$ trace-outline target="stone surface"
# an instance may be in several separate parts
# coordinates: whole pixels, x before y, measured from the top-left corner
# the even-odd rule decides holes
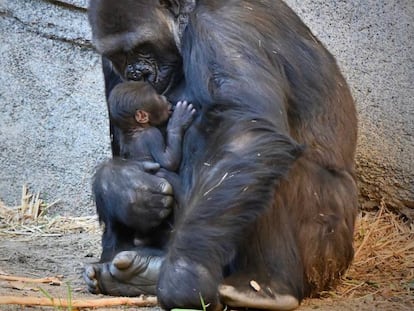
[[[49,202],[61,200],[55,208],[59,213],[88,214],[93,213],[93,204],[90,193],[91,176],[97,164],[110,155],[106,106],[103,95],[103,83],[99,58],[90,45],[90,32],[86,14],[87,1],[77,0],[0,0],[0,183],[0,199],[8,205],[19,204],[21,187],[26,182],[33,191],[40,191],[42,197]],[[377,200],[382,198],[392,205],[405,207],[413,204],[414,184],[413,178],[414,130],[414,2],[410,0],[378,1],[374,0],[348,0],[338,1],[286,0],[336,57],[349,83],[358,106],[360,126],[358,156],[360,185],[363,196]]]
[[[90,192],[90,179],[96,164],[109,155],[109,147],[106,106],[103,95],[103,84],[99,57],[92,49],[90,43],[90,32],[85,10],[67,5],[56,5],[57,1],[2,1],[0,9],[1,72],[0,77],[0,199],[9,205],[19,204],[22,184],[27,183],[32,191],[41,191],[41,197],[50,203],[59,199],[61,201],[54,209],[73,214],[92,213],[93,207]]]
[[[286,2],[299,14],[314,33],[328,48],[335,56],[350,86],[357,104],[359,116],[359,140],[357,157],[359,186],[363,197],[377,200],[384,199],[390,206],[397,207],[414,217],[414,43],[414,0],[375,1],[347,0],[342,1],[330,0],[287,0]]]

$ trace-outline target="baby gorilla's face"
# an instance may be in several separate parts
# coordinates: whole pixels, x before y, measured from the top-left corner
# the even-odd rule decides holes
[[[151,111],[150,123],[151,125],[158,126],[163,124],[167,122],[172,112],[172,105],[170,104],[165,96],[159,96],[157,101],[154,102],[152,112]]]

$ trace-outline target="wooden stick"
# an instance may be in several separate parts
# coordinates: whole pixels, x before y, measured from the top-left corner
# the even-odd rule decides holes
[[[82,308],[95,308],[117,306],[125,305],[125,306],[148,307],[152,307],[157,306],[157,298],[153,296],[151,297],[136,297],[132,298],[128,297],[104,298],[100,299],[77,299],[71,300],[55,298],[50,299],[48,298],[28,297],[10,296],[0,296],[0,305],[14,305],[37,306],[67,307]]]
[[[22,277],[6,275],[0,275],[0,280],[11,281],[16,281],[30,283],[45,283],[49,284],[51,283],[54,285],[61,285],[62,282],[57,278],[56,277],[36,278],[37,279],[32,278]]]

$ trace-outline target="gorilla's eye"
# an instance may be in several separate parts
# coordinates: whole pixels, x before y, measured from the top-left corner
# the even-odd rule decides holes
[[[151,58],[151,54],[149,53],[138,53],[138,57],[140,58],[144,58],[146,59]]]
[[[131,56],[134,56],[139,58],[144,59],[152,58],[153,56],[152,50],[153,52],[154,50],[149,42],[145,42],[147,43],[142,43],[137,46],[130,52]]]

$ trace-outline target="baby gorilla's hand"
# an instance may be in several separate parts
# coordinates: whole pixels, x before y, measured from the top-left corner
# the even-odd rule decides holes
[[[188,103],[185,101],[179,101],[176,106],[170,121],[169,127],[174,128],[179,128],[184,131],[185,130],[189,127],[192,122],[193,121],[196,110],[194,109],[193,105]]]

